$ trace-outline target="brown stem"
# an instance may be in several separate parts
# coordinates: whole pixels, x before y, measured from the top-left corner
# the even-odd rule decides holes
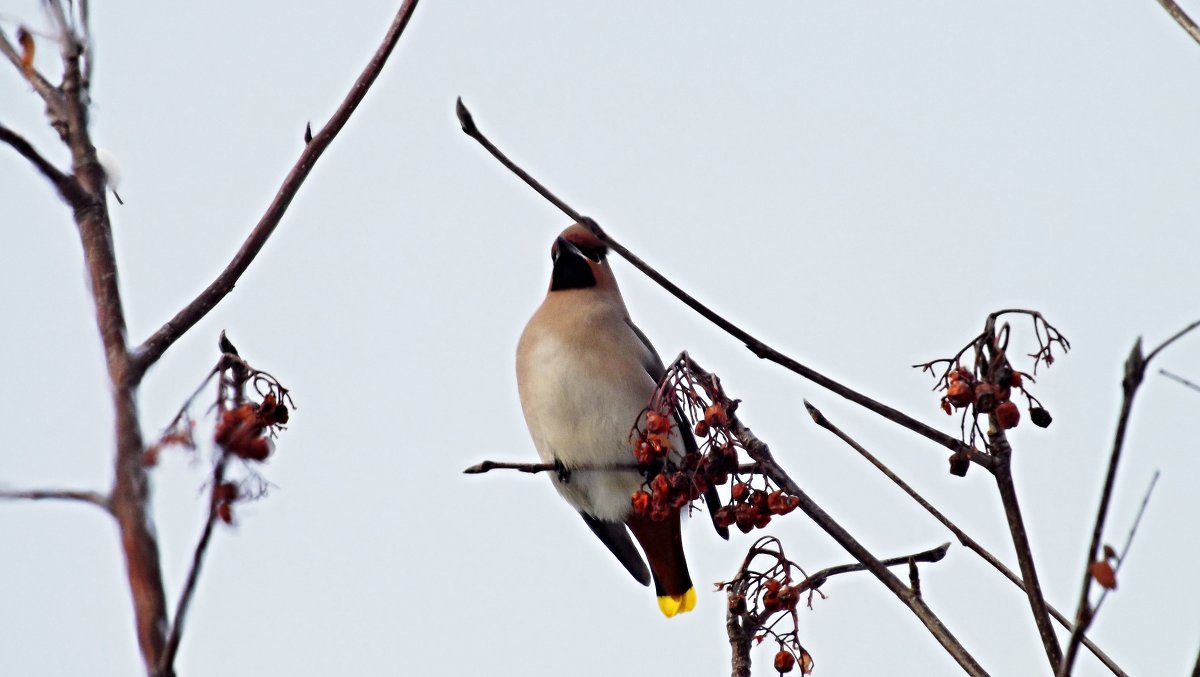
[[[460,98],[455,108],[463,131],[477,141],[499,161],[572,219],[583,222],[612,249],[678,299],[724,331],[740,341],[759,358],[771,361],[851,401],[931,440],[955,452],[968,454],[972,461],[984,466],[990,465],[990,458],[982,452],[903,413],[843,385],[775,350],[698,301],[630,251],[605,232],[593,221],[582,216],[513,162],[479,130],[470,112]]]
[[[46,109],[50,124],[59,134],[63,141],[66,142],[66,119],[62,92],[54,86],[35,70],[25,68],[22,62],[22,57],[11,44],[4,33],[0,30],[0,53],[4,54],[16,70],[23,75],[46,104]]]
[[[1061,663],[1062,650],[1050,619],[1043,593],[1040,585],[1031,547],[1021,512],[1011,471],[1012,450],[1005,433],[993,420],[989,428],[988,437],[994,461],[992,470],[1003,507],[1031,611],[1052,670]]]
[[[1200,43],[1200,28],[1184,11],[1174,0],[1158,0],[1158,2],[1170,15],[1196,42]]]
[[[463,474],[480,474],[495,470],[516,470],[524,473],[535,474],[543,472],[565,470],[561,466],[551,463],[529,463],[499,462],[486,460],[464,470]],[[629,464],[617,465],[589,466],[572,466],[569,471],[603,471],[626,470],[640,470],[641,466],[631,462]],[[737,469],[738,473],[748,474],[757,473],[759,468],[756,463],[740,464]]]
[[[267,242],[317,161],[346,124],[382,70],[416,8],[417,0],[404,0],[381,44],[332,117],[303,149],[266,211],[231,261],[212,283],[137,348],[134,361],[134,380],[139,380],[169,347],[217,305],[231,290]]]
[[[734,608],[732,600],[736,593],[732,585],[728,590],[729,603],[727,607],[726,627],[731,649],[731,677],[751,677],[751,650],[754,633],[742,623],[744,614],[739,614]]]
[[[24,138],[7,127],[0,125],[0,140],[11,146],[21,155],[31,162],[38,171],[55,187],[62,199],[72,206],[81,206],[86,203],[86,196],[72,177],[63,173],[47,160]]]
[[[109,497],[99,492],[75,490],[4,490],[0,489],[0,500],[61,500],[81,502],[91,504],[101,508],[107,512],[111,512]]]
[[[130,379],[130,357],[126,340],[126,326],[119,285],[110,221],[104,197],[106,178],[97,160],[88,129],[86,94],[79,65],[83,46],[66,26],[60,26],[64,77],[61,91],[66,123],[64,136],[72,156],[75,179],[83,196],[71,204],[81,241],[113,398],[116,450],[110,504],[120,532],[133,605],[138,642],[148,674],[152,674],[163,644],[166,621],[166,605],[157,543],[149,511],[149,479],[142,461],[144,448],[136,405],[136,383]]]
[[[173,674],[173,665],[181,640],[186,616],[195,591],[201,569],[214,527],[218,519],[220,504],[216,495],[224,480],[227,458],[223,451],[214,468],[212,478],[212,496],[206,521],[200,537],[194,549],[191,565],[175,613],[173,622],[157,667],[157,675],[163,677]]]
[[[1145,512],[1161,472],[1156,470],[1147,489],[1123,546],[1117,557],[1117,561],[1113,567],[1114,574],[1118,572],[1123,565],[1126,557],[1130,551],[1132,543]],[[1098,613],[1110,590],[1104,589],[1093,610],[1093,614]]]
[[[1089,595],[1092,579],[1090,563],[1097,560],[1104,526],[1115,483],[1116,476],[1134,400],[1142,382],[1149,362],[1164,349],[1200,326],[1200,320],[1188,325],[1143,357],[1141,338],[1136,341],[1126,361],[1122,383],[1123,399],[1105,481],[1103,488],[1087,556],[1076,615],[1075,629],[1072,633],[1064,656],[1057,672],[1057,677],[1066,677],[1071,674],[1077,654],[1081,636],[1091,624],[1094,614],[1089,604]]]
[[[1023,592],[1027,591],[1024,582],[996,557],[955,524],[876,457],[855,440],[827,419],[826,416],[805,399],[805,407],[816,424],[831,432],[862,456],[899,487],[954,535],[960,543],[982,558]],[[1085,646],[1107,667],[1116,675],[1123,677],[1127,674],[1106,654],[1095,644],[1085,636],[1082,641]],[[1047,609],[1051,616],[1070,632],[1073,628],[1067,617],[1047,602]]]

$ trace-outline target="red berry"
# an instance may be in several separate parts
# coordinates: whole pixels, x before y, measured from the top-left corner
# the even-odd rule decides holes
[[[1010,401],[1006,401],[999,405],[996,409],[994,415],[999,426],[1004,429],[1011,429],[1018,425],[1020,418],[1019,410],[1016,404]]]

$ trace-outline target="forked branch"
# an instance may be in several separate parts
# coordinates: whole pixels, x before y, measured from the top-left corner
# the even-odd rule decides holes
[[[292,201],[318,160],[343,128],[381,72],[414,12],[418,0],[405,0],[377,50],[329,121],[306,144],[267,209],[231,261],[212,283],[137,348],[134,352],[134,376],[137,380],[155,363],[170,346],[212,310],[232,289],[257,256],[279,224]]]

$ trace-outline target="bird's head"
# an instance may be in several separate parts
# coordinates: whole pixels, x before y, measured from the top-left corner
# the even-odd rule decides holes
[[[578,289],[616,289],[616,283],[607,260],[608,246],[582,223],[575,223],[563,231],[555,240],[551,248],[551,256],[553,263],[553,270],[550,288],[550,292]]]

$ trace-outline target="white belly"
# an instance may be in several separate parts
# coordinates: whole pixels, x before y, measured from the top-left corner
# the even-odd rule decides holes
[[[630,496],[641,487],[643,479],[636,471],[601,471],[581,469],[630,464],[634,462],[630,432],[649,399],[655,384],[635,356],[614,359],[586,346],[564,346],[560,337],[542,335],[522,337],[524,364],[518,366],[518,386],[527,424],[542,462],[561,462],[571,472],[567,483],[552,477],[557,490],[574,507],[602,520],[623,521],[630,511]]]

